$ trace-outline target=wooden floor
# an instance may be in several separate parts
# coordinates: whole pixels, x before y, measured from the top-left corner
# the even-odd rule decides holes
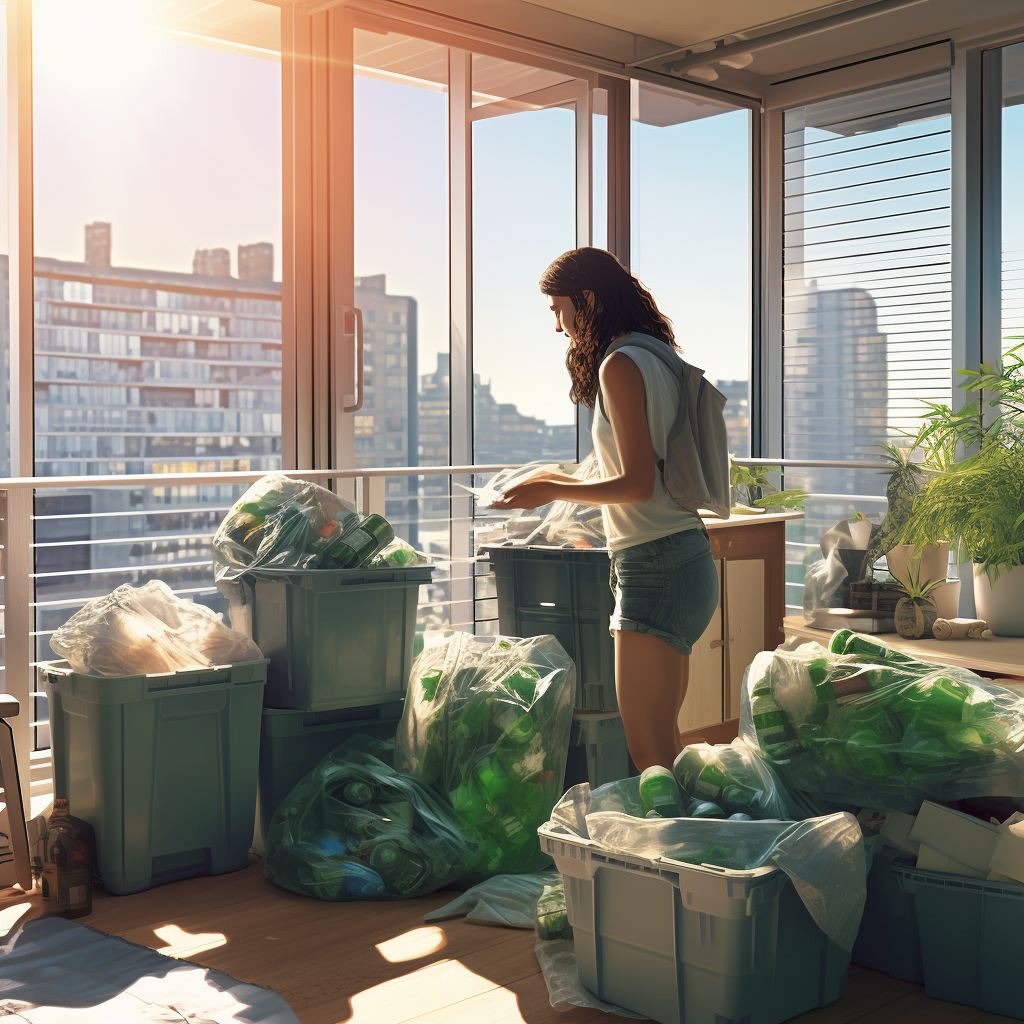
[[[154,949],[223,971],[237,979],[272,987],[289,1002],[302,1024],[577,1024],[612,1024],[625,1020],[593,1010],[575,1009],[565,1012],[553,1010],[533,951],[533,932],[448,921],[425,926],[422,914],[447,902],[453,893],[440,893],[413,901],[326,904],[278,889],[265,880],[258,865],[241,872],[185,881],[124,898],[100,894],[84,923]],[[1011,1019],[926,997],[920,987],[852,966],[845,996],[836,1003],[795,1019],[804,1024],[997,1024]],[[0,933],[41,912],[38,896],[0,901]]]

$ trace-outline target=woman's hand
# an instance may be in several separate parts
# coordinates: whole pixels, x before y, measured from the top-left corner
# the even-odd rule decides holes
[[[506,490],[501,499],[493,503],[491,507],[501,509],[533,509],[541,507],[559,499],[559,491],[562,485],[575,483],[575,478],[563,474],[545,471],[538,473]]]

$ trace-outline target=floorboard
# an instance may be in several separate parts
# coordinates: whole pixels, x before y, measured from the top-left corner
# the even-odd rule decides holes
[[[223,971],[240,980],[272,987],[288,1001],[303,1024],[620,1024],[627,1019],[589,1009],[553,1010],[534,952],[533,932],[468,924],[459,918],[428,925],[422,915],[446,903],[454,894],[445,891],[411,901],[324,903],[282,890],[265,880],[258,864],[241,872],[184,881],[122,898],[99,891],[87,924],[131,941]],[[841,1000],[795,1019],[802,1024],[1011,1024],[1010,1019],[926,997],[923,988],[853,965]],[[0,934],[43,911],[38,897],[10,892],[0,898]]]

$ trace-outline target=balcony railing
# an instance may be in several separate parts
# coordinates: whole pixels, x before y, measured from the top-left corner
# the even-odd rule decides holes
[[[217,525],[235,498],[265,471],[45,477],[0,480],[0,542],[2,546],[3,617],[2,626],[4,689],[19,699],[24,713],[12,722],[20,761],[27,765],[31,752],[50,746],[45,696],[35,684],[36,664],[52,657],[48,641],[54,630],[89,599],[107,594],[118,585],[162,578],[175,592],[225,611],[213,580],[210,545]],[[437,566],[433,583],[420,591],[420,623],[490,633],[498,632],[494,578],[476,558],[473,529],[482,519],[463,486],[480,482],[505,465],[458,466],[286,471],[289,476],[333,485],[362,511],[385,514],[399,535],[412,540]],[[787,533],[787,606],[801,608],[804,566],[815,557],[819,534],[850,511],[884,512],[884,495],[822,492],[810,495],[806,521],[790,523]],[[891,469],[885,462],[743,459],[741,465],[783,466],[787,486],[800,486],[804,474],[827,470],[861,474]]]

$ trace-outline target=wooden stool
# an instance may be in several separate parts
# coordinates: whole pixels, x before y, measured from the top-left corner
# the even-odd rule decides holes
[[[13,731],[7,719],[17,716],[20,711],[19,701],[11,695],[0,693],[0,783],[3,787],[7,822],[7,834],[0,830],[0,888],[10,887],[17,883],[27,891],[32,889],[32,876],[25,815],[14,744]]]

